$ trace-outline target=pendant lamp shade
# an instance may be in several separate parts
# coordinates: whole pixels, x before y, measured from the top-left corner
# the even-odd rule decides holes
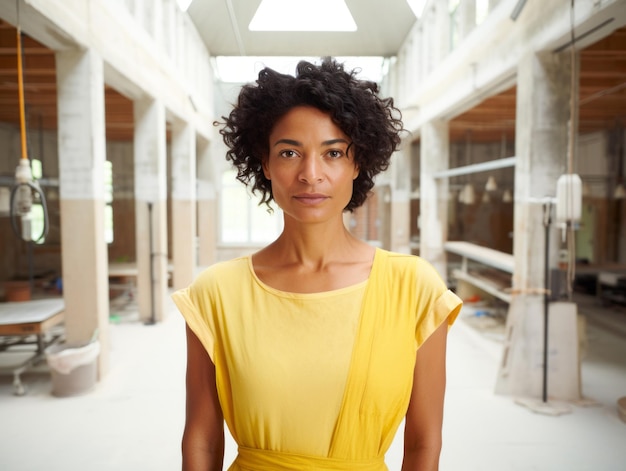
[[[502,201],[506,203],[512,202],[513,199],[512,196],[511,190],[507,189],[506,189],[503,194]]]
[[[475,203],[476,199],[475,191],[473,185],[469,183],[463,187],[463,188],[461,192],[462,196],[462,202],[469,205]]]

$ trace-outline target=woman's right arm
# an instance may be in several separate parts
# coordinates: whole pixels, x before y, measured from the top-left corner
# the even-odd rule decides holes
[[[222,470],[224,454],[224,435],[223,416],[217,393],[215,367],[203,345],[190,328],[186,325],[187,351],[186,396],[186,420],[182,443],[182,471],[193,471]]]

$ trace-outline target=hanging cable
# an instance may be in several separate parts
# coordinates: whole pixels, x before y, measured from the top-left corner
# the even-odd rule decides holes
[[[570,77],[571,81],[570,94],[570,120],[568,150],[568,174],[573,174],[574,170],[574,161],[575,139],[577,132],[577,110],[576,106],[578,91],[577,77],[578,79],[577,68],[574,25],[575,21],[574,12],[575,0],[571,0],[570,15],[570,27],[571,41],[570,52],[571,70]],[[566,290],[568,299],[571,300],[573,295],[573,284],[575,276],[576,247],[575,244],[575,228],[573,222],[568,225],[569,236],[567,239],[567,246],[568,256],[567,261]]]
[[[23,70],[21,31],[19,19],[19,0],[17,1],[17,27],[16,31],[17,49],[17,62],[18,84],[19,113],[20,121],[21,149],[21,160],[28,160],[25,117],[25,108]]]
[[[12,228],[17,237],[28,242],[38,242],[44,239],[48,232],[48,212],[44,194],[37,182],[33,181],[30,163],[28,156],[23,75],[22,40],[19,10],[19,0],[16,1],[17,19],[16,35],[17,45],[18,98],[19,106],[20,129],[21,143],[21,156],[15,174],[16,184],[11,191],[10,206],[10,215]],[[38,237],[34,238],[32,232],[32,214],[33,194],[43,208],[43,228]]]

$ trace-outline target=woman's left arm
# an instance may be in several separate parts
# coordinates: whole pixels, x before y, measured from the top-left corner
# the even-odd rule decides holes
[[[402,471],[438,471],[442,439],[443,410],[446,381],[446,346],[448,326],[448,322],[444,321],[417,351],[412,392],[405,423],[404,452]]]

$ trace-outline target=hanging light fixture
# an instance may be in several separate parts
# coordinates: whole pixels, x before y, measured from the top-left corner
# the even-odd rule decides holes
[[[11,225],[16,236],[26,242],[38,242],[45,239],[48,232],[48,217],[45,196],[37,181],[33,179],[32,170],[27,147],[26,108],[24,96],[22,37],[20,22],[19,2],[17,2],[17,11],[16,43],[17,55],[18,94],[21,144],[21,155],[15,171],[15,182],[10,195],[10,211]],[[43,231],[34,238],[32,227],[33,202],[38,202],[43,210]]]
[[[491,199],[488,191],[484,191],[486,192],[483,192],[482,201],[484,203],[490,203],[491,201]]]
[[[473,186],[471,183],[467,183],[464,187],[462,191],[463,195],[463,203],[469,205],[474,204],[476,199],[475,191]]]
[[[465,204],[474,204],[476,199],[474,187],[471,183],[471,174],[468,178],[468,181],[463,188],[459,197],[459,201]],[[471,162],[471,130],[468,129],[466,132],[465,151],[465,165],[469,166]]]
[[[512,196],[511,190],[507,189],[506,189],[503,194],[502,199],[503,202],[508,203],[512,202],[513,199]]]
[[[485,188],[486,191],[496,191],[498,188],[497,183],[494,176],[490,175],[486,183]]]
[[[618,200],[625,199],[626,199],[626,189],[623,183],[621,183],[616,186],[613,197]]]
[[[465,204],[465,187],[464,187],[459,191],[458,196],[458,202],[464,204]]]

